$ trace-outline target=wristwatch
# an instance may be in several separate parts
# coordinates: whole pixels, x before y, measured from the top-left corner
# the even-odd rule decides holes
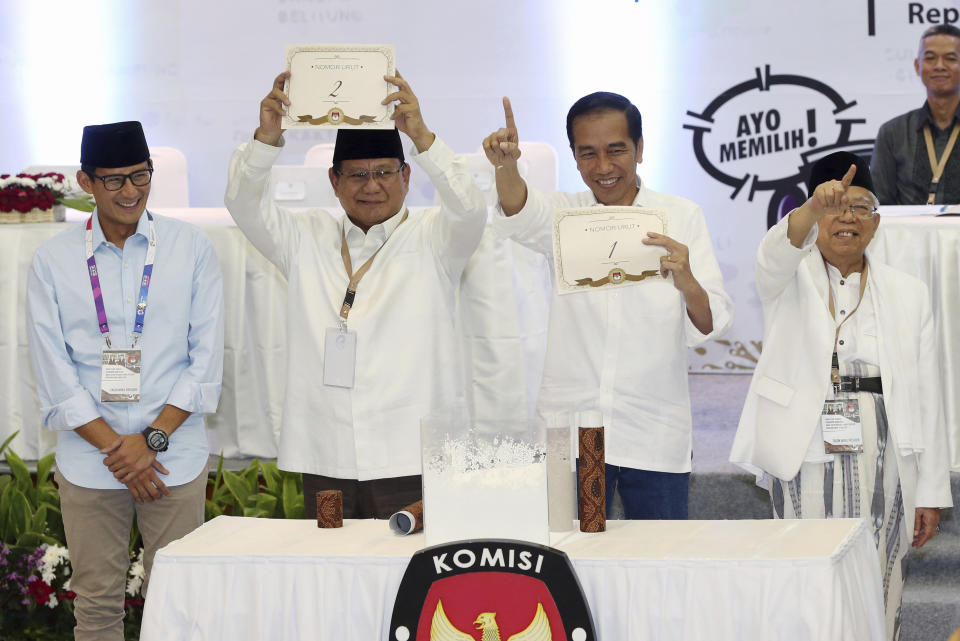
[[[145,438],[147,447],[154,452],[164,452],[168,449],[169,439],[167,434],[162,430],[148,425],[142,432]]]

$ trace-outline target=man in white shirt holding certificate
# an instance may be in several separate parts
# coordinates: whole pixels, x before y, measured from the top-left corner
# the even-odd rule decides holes
[[[651,191],[636,176],[636,166],[642,159],[643,144],[640,112],[624,96],[600,91],[580,99],[569,109],[566,132],[580,173],[589,190],[576,194],[563,193],[545,194],[529,188],[518,172],[518,134],[509,100],[504,98],[505,125],[482,142],[486,155],[496,169],[496,182],[503,215],[496,223],[500,233],[554,259],[553,214],[556,209],[601,206],[635,206],[665,211],[669,235],[650,233],[643,243],[664,249],[659,261],[661,274],[626,288],[612,283],[553,298],[546,361],[538,407],[547,416],[591,408],[603,412],[606,435],[606,476],[609,512],[614,491],[619,491],[627,519],[687,519],[688,488],[692,454],[692,425],[687,378],[687,348],[723,334],[732,323],[733,303],[726,293],[701,209],[687,199]]]
[[[464,266],[480,241],[486,221],[486,205],[465,167],[424,123],[416,96],[401,76],[384,76],[399,89],[385,98],[383,103],[398,102],[392,114],[397,130],[339,129],[329,178],[346,214],[341,220],[320,209],[297,213],[279,207],[264,193],[271,167],[283,146],[281,119],[289,102],[282,89],[288,73],[282,73],[260,105],[260,122],[253,139],[237,148],[231,160],[225,203],[238,225],[255,247],[280,269],[288,281],[287,340],[290,355],[278,456],[280,469],[303,473],[306,516],[316,516],[316,491],[334,489],[343,491],[343,518],[383,518],[421,497],[419,420],[463,393],[457,334],[454,327],[455,294]],[[397,129],[414,141],[413,160],[430,178],[441,198],[442,206],[414,212],[403,206],[410,175]]]

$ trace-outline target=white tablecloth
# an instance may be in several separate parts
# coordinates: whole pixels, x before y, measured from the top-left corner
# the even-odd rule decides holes
[[[552,535],[552,544],[570,556],[593,614],[598,640],[798,641],[883,640],[884,626],[879,564],[874,544],[862,520],[757,521],[609,521],[607,533]],[[346,521],[342,529],[320,530],[313,521],[271,520],[221,516],[160,551],[156,557],[141,630],[142,641],[204,640],[387,641],[394,599],[409,558],[423,546],[423,533],[402,538],[389,532],[385,521]]]
[[[919,278],[927,284],[930,290],[933,310],[942,351],[939,367],[940,379],[932,384],[940,384],[944,401],[952,470],[960,473],[960,216],[934,216],[884,216],[881,209],[881,222],[876,236],[869,247],[873,257]]]

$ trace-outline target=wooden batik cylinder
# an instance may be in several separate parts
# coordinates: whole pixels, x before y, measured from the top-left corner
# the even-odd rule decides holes
[[[342,528],[343,522],[342,490],[324,490],[317,492],[316,496],[317,508],[317,525],[321,528]]]
[[[579,455],[578,488],[580,527],[581,532],[602,532],[606,530],[605,450],[604,441],[604,431],[600,411],[581,412],[579,432]]]

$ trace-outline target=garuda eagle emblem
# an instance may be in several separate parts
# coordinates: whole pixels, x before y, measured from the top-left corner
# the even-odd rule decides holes
[[[476,629],[482,632],[479,640],[471,634],[459,630],[450,622],[445,613],[442,605],[442,601],[438,601],[437,607],[433,616],[429,641],[503,641],[496,619],[496,612],[483,612],[479,614],[474,622]],[[549,621],[541,603],[538,603],[536,611],[530,624],[523,630],[508,637],[506,641],[552,641],[552,635]]]

